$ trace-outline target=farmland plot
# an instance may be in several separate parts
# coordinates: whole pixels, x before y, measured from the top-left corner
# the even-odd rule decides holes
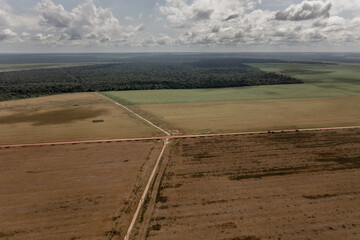
[[[310,99],[286,100],[258,101],[220,102],[198,103],[176,104],[164,104],[142,105],[131,106],[131,108],[139,112],[143,115],[161,125],[167,129],[185,134],[218,133],[250,131],[279,130],[307,128],[355,126],[360,126],[360,97],[346,97],[348,98]]]
[[[360,152],[360,130],[328,131],[255,135],[232,137],[212,137],[177,140],[173,145],[170,159],[158,190],[156,203],[149,226],[146,230],[147,239],[255,239],[358,239],[360,234],[359,208]]]
[[[10,144],[64,141],[89,140],[119,138],[162,136],[161,132],[149,126],[142,121],[133,116],[118,106],[95,93],[81,93],[79,94],[67,94],[13,101],[4,102],[0,102],[0,145]]]
[[[154,142],[125,142],[121,143],[86,144],[0,149],[0,239],[51,239],[55,240],[72,239],[116,239],[123,238],[149,176],[162,147],[162,143]]]

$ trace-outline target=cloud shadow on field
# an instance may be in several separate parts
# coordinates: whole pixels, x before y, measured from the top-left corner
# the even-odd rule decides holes
[[[84,120],[97,117],[105,114],[109,111],[105,109],[78,108],[69,108],[67,109],[55,110],[44,112],[36,112],[28,111],[0,117],[0,125],[3,124],[29,123],[32,123],[33,126],[50,125],[54,125],[67,123],[71,123],[77,121]]]

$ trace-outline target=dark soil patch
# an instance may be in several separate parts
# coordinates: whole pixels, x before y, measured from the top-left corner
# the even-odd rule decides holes
[[[66,109],[56,110],[38,113],[34,113],[30,111],[26,112],[17,113],[12,115],[0,117],[0,124],[4,124],[27,123],[32,123],[33,126],[48,125],[53,125],[66,123],[70,123],[75,121],[84,120],[97,117],[106,114],[108,111],[105,109],[80,108],[68,108]]]

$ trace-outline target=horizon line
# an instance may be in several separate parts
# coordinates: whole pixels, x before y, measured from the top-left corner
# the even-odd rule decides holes
[[[90,52],[92,51],[86,52],[69,52],[63,51],[65,52],[4,52],[0,53],[0,55],[8,55],[31,54],[145,54],[155,54],[153,53],[160,54],[176,54],[180,53],[199,54],[209,54],[209,53],[213,54],[220,53],[218,54],[224,53],[229,54],[254,53],[281,53],[285,54],[300,53],[343,53],[360,54],[360,51],[241,51],[237,52],[231,51],[139,51],[121,52],[123,51],[115,52],[104,52]]]

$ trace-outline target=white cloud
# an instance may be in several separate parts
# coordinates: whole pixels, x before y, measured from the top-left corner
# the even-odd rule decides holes
[[[165,5],[159,6],[160,12],[165,15],[168,20],[180,33],[176,41],[183,45],[200,44],[215,45],[218,43],[222,44],[228,42],[238,42],[242,28],[238,23],[243,20],[242,18],[246,12],[253,8],[261,1],[255,0],[225,0],[221,1],[211,0],[196,0],[189,2],[185,0],[167,0]],[[237,38],[234,40],[235,34]]]
[[[19,25],[21,20],[22,20],[21,17],[17,16],[15,16],[12,12],[12,7],[3,0],[0,0],[0,27],[12,27],[17,26]]]
[[[171,23],[181,23],[193,20],[197,21],[215,19],[222,20],[227,18],[232,15],[241,14],[247,10],[254,8],[261,1],[257,0],[225,0],[221,1],[213,0],[195,0],[190,2],[185,0],[166,0],[164,5],[159,6],[159,10],[164,14]]]
[[[12,10],[11,6],[4,1],[5,0],[0,0],[0,27],[3,26],[9,26],[11,22],[11,14],[10,14]]]
[[[3,6],[0,11],[0,27],[10,27],[19,28],[20,33],[20,42],[30,41],[34,44],[75,45],[80,45],[85,46],[89,45],[108,46],[115,46],[132,43],[131,44],[141,40],[135,38],[136,33],[145,30],[143,23],[136,26],[129,25],[125,26],[121,25],[118,19],[114,17],[111,10],[95,5],[92,0],[86,1],[70,11],[66,10],[61,4],[57,5],[52,0],[43,0],[35,5],[34,14],[29,16],[13,15],[11,7],[4,0],[0,0],[0,2]],[[2,36],[5,40],[5,32]]]
[[[355,44],[360,40],[356,33],[351,34],[351,31],[358,31],[358,27],[352,19],[348,20],[338,16],[331,16],[331,2],[318,0],[310,1],[305,1],[296,5],[291,5],[284,10],[279,12],[254,9],[262,2],[253,0],[244,0],[240,1],[230,0],[216,1],[194,0],[190,2],[185,0],[167,0],[164,5],[159,6],[159,10],[169,21],[177,32],[176,37],[173,41],[186,46],[206,46],[210,47],[229,46],[266,45],[286,45],[290,46],[299,45],[329,43],[339,43],[342,41],[351,42]],[[202,9],[200,18],[197,9]]]
[[[10,30],[10,29],[6,29],[1,32],[0,33],[0,41],[3,41],[12,39],[17,37],[17,34]]]
[[[356,12],[357,14],[358,15],[359,15],[360,7],[360,1],[358,0],[329,0],[333,6],[332,11],[333,14],[338,14],[344,11]]]
[[[60,28],[68,27],[70,23],[73,19],[75,15],[66,11],[62,5],[55,5],[52,1],[48,0],[44,0],[40,3],[38,3],[36,8],[39,13],[41,14],[42,18],[41,22],[40,23],[44,25]]]
[[[276,20],[283,20],[298,21],[314,19],[321,17],[329,17],[330,13],[329,12],[332,6],[333,5],[329,2],[324,2],[320,0],[316,1],[304,1],[301,3],[297,5],[292,5],[283,11],[281,11],[277,12],[275,16]]]
[[[307,0],[291,6],[290,1],[282,1],[282,6],[287,5],[278,11],[273,11],[261,9],[261,0],[165,0],[157,5],[157,12],[151,16],[130,17],[126,15],[116,18],[111,9],[99,6],[92,0],[83,0],[81,4],[73,9],[67,9],[60,4],[55,4],[53,0],[38,0],[37,4],[27,12],[23,14],[15,14],[11,6],[4,0],[0,0],[0,40],[9,43],[19,43],[30,46],[41,46],[45,45],[53,47],[62,46],[95,46],[99,49],[108,47],[115,48],[120,46],[137,48],[188,49],[192,47],[205,49],[244,46],[267,46],[313,46],[326,44],[347,45],[358,46],[360,39],[360,0],[354,0],[339,1],[335,0]],[[148,22],[142,23],[141,17],[146,21],[152,21],[155,26],[152,30]],[[120,19],[126,22],[121,24]]]
[[[73,41],[82,44],[81,41],[88,40],[92,42],[104,43],[108,43],[113,39],[121,37],[126,30],[120,25],[118,20],[113,15],[110,9],[105,9],[101,7],[97,7],[91,0],[82,4],[75,8],[70,12],[65,10],[62,5],[56,5],[50,0],[44,0],[37,5],[37,11],[41,14],[42,18],[40,24],[48,27],[47,31],[53,34],[54,37],[62,41]]]

